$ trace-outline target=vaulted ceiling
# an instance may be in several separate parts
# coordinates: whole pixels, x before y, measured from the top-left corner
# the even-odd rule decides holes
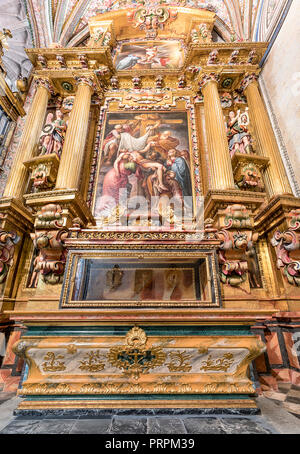
[[[88,19],[97,14],[111,10],[136,7],[143,3],[147,5],[163,3],[173,5],[197,8],[205,8],[215,12],[218,17],[218,33],[226,40],[233,39],[239,41],[268,41],[271,37],[285,8],[291,0],[168,0],[164,1],[156,0],[68,0],[0,0],[0,28],[5,27],[11,30],[13,38],[9,40],[9,50],[6,50],[3,59],[7,72],[8,79],[13,82],[19,75],[26,76],[31,68],[23,48],[30,47],[42,47],[55,46],[72,47],[80,44],[88,35]]]

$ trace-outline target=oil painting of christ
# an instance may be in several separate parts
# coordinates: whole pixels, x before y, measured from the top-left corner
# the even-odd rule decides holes
[[[107,114],[105,128],[100,150],[101,154],[98,170],[98,176],[95,196],[94,217],[98,218],[108,216],[120,202],[120,195],[125,193],[128,200],[134,197],[140,196],[144,197],[146,201],[151,202],[152,197],[176,200],[180,203],[186,200],[191,200],[193,195],[192,182],[192,173],[189,147],[188,124],[186,112],[128,113],[111,112]]]

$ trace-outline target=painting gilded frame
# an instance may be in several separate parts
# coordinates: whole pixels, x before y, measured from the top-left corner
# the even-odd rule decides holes
[[[104,140],[108,131],[107,125],[109,120],[109,116],[112,115],[119,116],[117,115],[132,117],[140,115],[151,114],[156,114],[166,116],[171,116],[174,114],[182,114],[185,118],[187,127],[186,134],[186,138],[189,154],[190,176],[191,180],[193,207],[192,209],[194,217],[196,212],[196,195],[202,195],[202,186],[200,181],[200,188],[199,186],[199,182],[195,180],[195,175],[199,173],[198,163],[194,161],[197,153],[198,156],[198,147],[195,143],[195,140],[192,131],[193,131],[192,118],[191,105],[184,109],[183,102],[175,102],[173,109],[154,109],[150,111],[146,110],[141,106],[141,108],[129,111],[110,105],[109,101],[101,110],[100,118],[97,127],[99,138],[96,143],[94,158],[96,162],[95,167],[94,177],[92,177],[90,182],[92,187],[90,202],[91,210],[94,214],[97,225],[102,225],[101,217],[97,216],[95,213],[97,202],[99,195],[98,193],[99,179],[102,166]]]
[[[193,308],[209,307],[216,308],[221,306],[221,295],[219,278],[218,273],[218,265],[215,251],[206,249],[194,251],[172,250],[155,250],[155,246],[152,250],[143,251],[135,250],[105,250],[101,249],[97,250],[70,250],[68,256],[66,267],[66,271],[61,294],[60,305],[61,308],[93,308],[97,309],[102,308],[153,308],[157,307],[162,308]],[[209,300],[184,300],[180,301],[170,300],[120,300],[116,301],[108,300],[90,300],[78,301],[72,300],[72,296],[74,288],[76,272],[79,259],[91,259],[114,260],[118,263],[119,259],[131,261],[131,259],[140,260],[151,260],[152,263],[164,259],[172,264],[172,259],[193,260],[204,259],[207,279],[210,296]]]

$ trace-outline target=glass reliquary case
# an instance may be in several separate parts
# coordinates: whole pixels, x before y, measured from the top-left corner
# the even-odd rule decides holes
[[[214,251],[162,251],[158,250],[146,251],[103,251],[77,251],[69,251],[69,255],[61,299],[61,307],[66,308],[87,307],[85,308],[114,307],[205,307],[209,306],[220,307],[220,286],[218,276],[218,266]]]

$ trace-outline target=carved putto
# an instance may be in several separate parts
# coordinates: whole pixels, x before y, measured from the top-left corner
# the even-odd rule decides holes
[[[155,85],[157,89],[159,89],[163,88],[164,80],[163,76],[159,75],[158,75],[155,80]]]
[[[47,68],[48,63],[46,58],[44,56],[40,55],[38,55],[37,58],[38,61],[42,67],[43,68]]]
[[[132,78],[133,88],[136,89],[140,89],[141,87],[141,78],[137,76]]]
[[[239,51],[240,50],[234,50],[231,54],[230,58],[228,62],[230,64],[234,64],[238,63]]]
[[[88,60],[86,55],[79,55],[79,59],[82,69],[88,69]]]
[[[186,84],[186,79],[184,74],[180,76],[178,80],[178,88],[185,88]]]
[[[117,90],[119,87],[119,82],[117,77],[115,76],[114,76],[110,79],[111,85],[113,90]]]
[[[260,171],[254,163],[247,163],[241,167],[240,174],[239,178],[237,182],[237,186],[241,189],[259,192],[264,190],[264,185]]]

